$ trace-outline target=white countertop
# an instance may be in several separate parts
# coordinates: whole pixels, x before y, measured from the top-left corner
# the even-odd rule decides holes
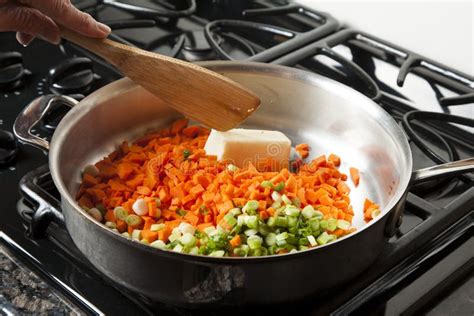
[[[387,40],[413,51],[459,70],[469,75],[474,76],[474,33],[473,29],[474,9],[474,1],[470,0],[445,1],[433,0],[402,1],[384,0],[373,1],[347,0],[296,0],[300,3],[319,11],[328,12],[345,25],[356,28]]]

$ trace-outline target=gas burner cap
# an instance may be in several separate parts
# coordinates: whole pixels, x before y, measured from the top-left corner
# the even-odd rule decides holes
[[[14,136],[11,132],[4,130],[0,130],[0,167],[6,166],[12,163],[16,157],[18,152],[18,146],[16,140]]]
[[[23,58],[21,53],[17,52],[4,52],[0,54],[0,90],[7,91],[15,89],[22,85],[26,76],[32,73],[23,67]]]

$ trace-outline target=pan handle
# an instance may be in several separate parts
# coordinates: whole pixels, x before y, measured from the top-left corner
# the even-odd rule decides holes
[[[35,99],[24,108],[15,121],[13,128],[14,134],[21,143],[29,144],[38,148],[49,151],[49,142],[42,138],[33,134],[31,130],[35,125],[39,123],[50,110],[59,103],[64,104],[72,108],[78,101],[68,96],[56,95],[49,95],[45,96],[42,96]]]
[[[469,158],[461,160],[455,161],[418,170],[413,172],[412,177],[412,184],[416,184],[428,181],[437,178],[450,176],[457,175],[465,173],[474,171],[474,158]]]

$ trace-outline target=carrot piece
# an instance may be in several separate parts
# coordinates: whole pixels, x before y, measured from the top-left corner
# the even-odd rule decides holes
[[[99,182],[95,177],[90,174],[86,173],[83,176],[82,180],[82,184],[86,187],[91,187],[97,185]]]
[[[196,197],[201,193],[205,191],[205,190],[201,184],[199,184],[191,188],[191,190],[189,191],[191,195],[194,195],[192,196]]]
[[[328,157],[328,161],[332,162],[335,166],[340,166],[341,162],[341,161],[340,157],[336,155],[331,153]]]
[[[111,222],[115,222],[116,220],[116,216],[115,218],[114,212],[111,208],[110,210],[107,210],[104,217],[105,217],[105,220]]]
[[[144,186],[139,186],[136,188],[136,192],[142,195],[147,196],[151,194],[151,190],[148,187]]]
[[[199,131],[199,127],[195,126],[191,126],[187,127],[182,130],[182,134],[190,138],[194,138],[198,135]]]
[[[173,122],[170,130],[172,135],[175,135],[182,131],[188,124],[190,120],[182,118],[184,119],[179,119]]]
[[[237,234],[237,235],[232,238],[229,242],[231,246],[235,248],[236,247],[240,246],[241,244],[241,239],[240,235]]]
[[[329,206],[333,205],[334,200],[330,198],[329,195],[321,195],[323,196],[319,197],[319,202],[320,200],[321,205],[329,205]]]
[[[350,189],[347,185],[346,183],[341,181],[341,182],[338,183],[337,188],[340,192],[344,194],[348,194],[350,193]]]
[[[366,198],[364,202],[363,210],[366,211],[370,206],[374,204],[374,202],[367,198]]]
[[[130,177],[134,171],[133,164],[127,163],[121,163],[117,165],[117,173],[120,179],[124,180]]]
[[[262,220],[265,220],[269,218],[269,213],[265,210],[263,210],[259,212],[259,215]]]
[[[117,220],[116,224],[117,226],[117,230],[121,233],[125,232],[127,230],[127,226],[126,222],[121,220]]]
[[[195,227],[200,231],[204,231],[204,229],[208,227],[213,226],[213,224],[209,222],[204,223],[200,224],[199,224]]]
[[[188,211],[184,217],[184,219],[194,226],[196,226],[197,225],[199,221],[199,217],[195,214],[192,212]]]
[[[350,175],[352,180],[356,187],[358,185],[360,181],[360,174],[358,169],[353,167],[351,167],[350,170]]]
[[[168,238],[171,234],[172,228],[168,227],[170,226],[165,226],[164,228],[158,231],[158,239],[163,240],[161,241],[167,242],[168,240]]]
[[[315,167],[319,167],[325,164],[326,162],[326,157],[327,156],[324,155],[320,156],[316,158],[312,161],[312,165],[313,163]]]
[[[152,224],[154,224],[155,223],[154,219],[148,216],[142,216],[142,218],[144,221],[143,229],[150,229]]]
[[[142,238],[146,240],[150,243],[158,239],[158,233],[160,232],[151,231],[148,229],[143,229],[141,233],[142,234]]]
[[[88,196],[84,195],[78,200],[78,202],[81,207],[85,207],[90,208],[94,207],[94,205],[90,198]]]

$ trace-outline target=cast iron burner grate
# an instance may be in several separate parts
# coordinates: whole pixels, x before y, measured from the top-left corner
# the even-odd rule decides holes
[[[90,13],[97,19],[109,25],[113,31],[110,38],[128,45],[137,46],[144,49],[191,61],[223,59],[229,60],[244,59],[263,62],[268,62],[337,30],[339,23],[330,15],[295,4],[276,6],[274,2],[266,1],[242,1],[236,2],[221,0],[203,0],[198,2],[194,0],[180,1],[141,1],[137,4],[113,0],[87,0],[76,3],[77,7]]]

